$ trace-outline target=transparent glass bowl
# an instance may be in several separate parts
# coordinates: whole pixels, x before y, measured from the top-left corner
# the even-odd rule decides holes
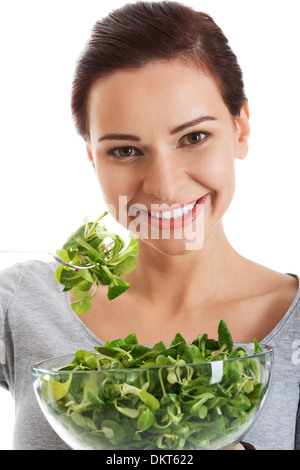
[[[254,344],[242,343],[235,343],[234,348],[241,347],[246,349],[247,357],[191,364],[143,368],[99,370],[95,371],[60,371],[54,370],[72,362],[74,355],[54,358],[40,362],[32,367],[33,385],[38,402],[46,418],[54,430],[72,450],[152,450],[165,449],[182,450],[219,449],[229,448],[243,439],[254,423],[262,410],[270,387],[273,364],[273,347],[261,345],[263,352],[253,356]]]

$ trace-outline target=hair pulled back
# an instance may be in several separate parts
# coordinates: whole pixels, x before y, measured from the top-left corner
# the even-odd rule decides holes
[[[77,131],[87,141],[89,136],[87,125],[87,103],[91,87],[98,78],[109,75],[118,70],[126,68],[139,68],[153,60],[166,60],[179,59],[185,63],[201,69],[214,78],[229,112],[235,117],[239,115],[241,109],[247,102],[244,90],[243,76],[235,55],[229,45],[227,39],[221,29],[208,14],[196,11],[189,7],[176,2],[168,1],[161,2],[140,2],[129,4],[113,11],[107,16],[94,24],[90,37],[77,63],[73,80],[71,108]]]

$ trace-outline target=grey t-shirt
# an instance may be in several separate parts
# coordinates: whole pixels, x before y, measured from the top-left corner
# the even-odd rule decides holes
[[[51,357],[72,354],[79,349],[93,350],[94,346],[104,344],[83,323],[71,309],[69,294],[62,292],[62,287],[54,280],[55,264],[36,261],[24,262],[0,272],[0,364],[0,385],[11,391],[15,401],[16,415],[13,447],[17,450],[52,450],[69,449],[48,424],[39,407],[32,387],[31,367],[34,363]],[[264,408],[257,421],[245,439],[259,450],[285,450],[300,449],[300,422],[299,399],[300,371],[300,287],[298,293],[286,314],[274,329],[262,342],[271,345],[275,348],[275,362],[272,387]],[[5,346],[5,357],[1,357],[1,344]],[[0,418],[0,426],[6,425]]]

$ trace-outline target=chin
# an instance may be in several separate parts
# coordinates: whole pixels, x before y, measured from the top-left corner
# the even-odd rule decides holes
[[[149,239],[141,239],[142,242],[151,247],[162,254],[172,256],[177,256],[186,255],[195,251],[196,250],[201,250],[203,247],[203,240],[187,240],[179,239],[181,240],[171,239],[157,239],[153,240]]]

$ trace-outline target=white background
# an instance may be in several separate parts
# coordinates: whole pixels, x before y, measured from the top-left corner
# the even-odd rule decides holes
[[[75,62],[87,39],[95,21],[126,1],[82,0],[2,0],[0,4],[0,37],[1,51],[0,100],[1,106],[0,121],[0,250],[18,249],[55,251],[87,215],[91,220],[101,214],[104,208],[101,194],[93,171],[87,160],[84,143],[75,131],[70,113],[70,91]],[[279,1],[275,0],[191,0],[184,3],[211,14],[226,34],[243,70],[251,115],[250,151],[246,160],[237,162],[237,183],[235,199],[224,220],[227,233],[234,247],[245,256],[278,271],[300,273],[299,239],[300,229],[298,216],[300,195],[299,175],[300,161],[300,92],[299,49],[300,41],[298,0]],[[10,449],[13,420],[13,401],[8,393],[0,389],[0,449]],[[0,255],[0,269],[15,261],[13,255]]]

